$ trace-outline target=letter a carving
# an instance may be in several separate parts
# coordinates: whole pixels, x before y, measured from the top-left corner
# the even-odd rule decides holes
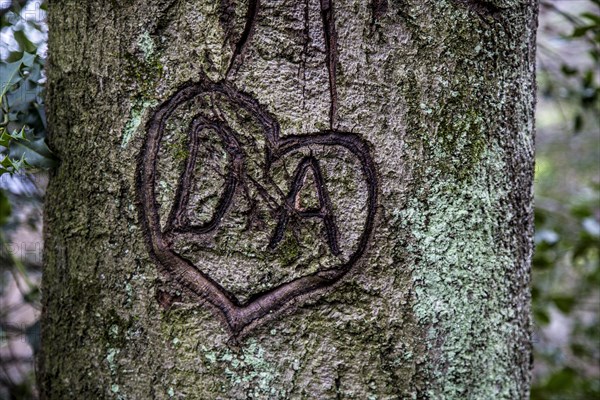
[[[308,156],[301,161],[296,169],[289,193],[284,202],[280,210],[279,220],[272,238],[269,245],[270,248],[275,248],[283,238],[289,221],[292,216],[300,218],[319,218],[323,220],[328,243],[331,251],[335,256],[340,254],[338,242],[338,232],[335,222],[332,207],[329,196],[324,183],[321,171],[318,161],[313,156]],[[299,196],[304,185],[309,172],[311,172],[315,183],[318,206],[313,208],[303,209],[300,205],[300,200]]]

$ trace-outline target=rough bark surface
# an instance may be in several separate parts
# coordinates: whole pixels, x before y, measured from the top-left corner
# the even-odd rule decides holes
[[[75,2],[51,1],[47,103],[52,147],[62,161],[50,180],[46,202],[44,300],[39,383],[45,398],[184,399],[518,399],[528,398],[530,358],[529,265],[532,249],[532,205],[534,78],[534,50],[537,9],[536,0],[372,0],[238,1],[144,0]]]

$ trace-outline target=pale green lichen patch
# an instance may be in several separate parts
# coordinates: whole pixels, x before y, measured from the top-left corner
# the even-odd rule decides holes
[[[108,363],[111,374],[115,374],[117,370],[118,365],[115,359],[118,354],[120,353],[120,350],[115,348],[109,348],[107,352],[106,359],[107,363]]]
[[[169,341],[168,345],[173,353],[171,375],[178,378],[169,382],[176,394],[183,393],[188,398],[214,398],[218,392],[225,396],[237,393],[236,397],[241,396],[258,399],[267,398],[284,398],[286,393],[274,389],[283,377],[283,367],[272,360],[273,354],[261,343],[254,339],[250,339],[238,345],[230,345],[227,335],[219,336],[214,343],[198,342],[201,333],[207,329],[219,328],[218,321],[214,321],[214,316],[199,308],[184,308],[165,313],[162,328],[162,335]],[[198,388],[198,382],[206,382],[207,378],[212,383],[208,385],[204,384],[199,392],[193,388]],[[212,320],[212,324],[207,324],[205,320]]]
[[[449,14],[441,19],[447,23],[436,28],[443,41],[437,47],[444,50],[435,56],[445,63],[432,62],[420,71],[410,71],[405,78],[404,92],[409,112],[407,116],[408,145],[411,153],[420,155],[413,171],[419,182],[408,197],[406,208],[395,210],[397,229],[406,239],[395,258],[412,263],[412,278],[415,295],[413,310],[418,323],[426,333],[426,348],[429,380],[425,396],[437,399],[506,399],[521,398],[527,386],[526,365],[517,366],[515,360],[527,359],[526,315],[514,308],[514,298],[518,292],[513,283],[523,268],[514,251],[520,238],[506,238],[514,225],[506,206],[513,190],[528,190],[515,186],[511,181],[507,156],[515,144],[508,144],[507,134],[499,134],[506,125],[517,131],[528,128],[514,123],[515,111],[525,113],[527,109],[512,109],[507,113],[507,84],[519,78],[499,69],[497,59],[520,64],[517,53],[502,46],[503,30],[487,30],[475,23],[466,22],[468,8],[449,10],[447,2],[438,2],[439,10]],[[530,147],[530,136],[519,136],[517,146]],[[428,46],[426,31],[419,31],[423,45]],[[432,55],[439,50],[431,48]]]
[[[127,53],[123,59],[124,65],[122,67],[135,95],[131,97],[129,115],[122,132],[122,140],[121,147],[126,148],[140,125],[147,109],[156,105],[157,101],[155,98],[155,89],[158,82],[163,73],[163,67],[154,41],[148,32],[144,31],[138,38],[136,44],[138,51],[136,54]]]
[[[137,43],[138,46],[143,53],[145,61],[150,61],[151,57],[153,57],[155,50],[155,46],[154,42],[147,31],[143,31],[145,32],[139,36]]]
[[[133,137],[135,133],[138,129],[143,117],[145,113],[148,108],[154,106],[157,102],[150,100],[137,98],[133,100],[133,104],[131,108],[129,117],[123,129],[122,136],[122,140],[121,147],[126,148],[129,142]]]
[[[434,382],[428,388],[429,398],[444,399],[468,398],[483,399],[518,397],[520,383],[511,375],[514,349],[509,345],[518,327],[508,322],[515,319],[515,310],[510,307],[511,294],[505,283],[505,275],[514,265],[514,256],[498,243],[497,236],[503,227],[501,211],[493,207],[507,194],[501,191],[502,173],[506,166],[498,156],[498,149],[484,152],[475,176],[467,186],[459,180],[440,181],[421,191],[409,201],[406,208],[395,212],[397,225],[400,231],[409,231],[413,240],[404,251],[419,255],[419,260],[414,267],[412,276],[416,297],[413,310],[420,325],[428,327],[427,346],[430,357],[430,372]],[[465,371],[478,371],[477,376],[465,375]],[[489,181],[496,181],[495,190],[490,190]]]
[[[277,377],[279,373],[275,365],[266,360],[264,349],[254,340],[249,340],[241,349],[241,351],[234,353],[226,349],[220,356],[220,360],[226,362],[225,373],[229,380],[233,385],[248,384],[253,398],[259,398],[266,396],[273,395],[277,393],[271,384]]]

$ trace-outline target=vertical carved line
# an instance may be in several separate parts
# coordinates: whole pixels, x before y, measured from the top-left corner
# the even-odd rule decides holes
[[[192,184],[193,171],[195,170],[197,154],[199,147],[199,125],[201,124],[198,119],[194,119],[189,128],[190,133],[187,137],[187,145],[189,149],[189,154],[185,161],[185,167],[180,176],[180,183],[176,191],[172,207],[168,217],[164,231],[168,232],[172,230],[174,226],[181,226],[187,224],[184,222],[186,209],[189,202],[189,197],[190,193],[189,188]]]
[[[302,109],[304,113],[306,106],[306,65],[307,63],[310,40],[310,0],[304,0],[304,28],[303,32],[304,36],[304,40],[302,52],[301,57],[301,65],[298,69],[302,68]]]
[[[325,41],[326,53],[326,63],[328,71],[329,83],[331,102],[329,117],[330,117],[330,128],[333,129],[337,126],[337,112],[338,106],[336,80],[336,70],[338,58],[337,49],[337,37],[335,27],[333,4],[333,0],[321,0],[321,14]]]
[[[239,40],[236,45],[228,68],[226,72],[226,78],[228,78],[234,66],[237,69],[241,66],[244,53],[245,53],[246,47],[253,33],[254,28],[260,5],[258,0],[249,0],[248,8],[246,16],[246,24]]]

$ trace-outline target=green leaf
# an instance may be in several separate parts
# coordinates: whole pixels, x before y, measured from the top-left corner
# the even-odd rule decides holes
[[[556,296],[551,299],[560,311],[568,315],[571,311],[576,302],[575,298],[568,296]]]
[[[586,88],[593,87],[594,81],[594,70],[592,69],[588,69],[585,73],[582,78],[582,85]]]
[[[25,126],[24,126],[19,130],[14,130],[12,133],[7,129],[2,128],[0,135],[0,146],[8,148],[12,140],[19,139],[25,140]]]
[[[596,25],[587,25],[583,26],[580,26],[575,28],[570,36],[572,38],[578,38],[583,36],[590,30],[594,29]]]
[[[56,164],[56,158],[47,146],[43,137],[38,139],[26,140],[16,140],[11,143],[10,150],[10,157],[14,159],[23,159],[27,165],[40,168],[53,168]]]
[[[35,53],[37,49],[37,47],[29,40],[24,31],[25,30],[20,30],[18,31],[14,31],[13,35],[20,47],[24,52]]]
[[[34,53],[24,52],[21,60],[24,65],[28,67],[32,67],[34,65],[36,54]]]
[[[578,69],[576,68],[574,68],[566,64],[561,65],[561,69],[562,73],[566,76],[573,76],[577,74],[578,73]]]
[[[12,175],[22,169],[24,165],[24,161],[21,159],[13,159],[7,155],[0,155],[0,176],[7,173]]]
[[[594,14],[590,12],[585,12],[581,14],[581,17],[585,18],[592,21],[593,23],[594,21],[596,25],[600,25],[600,15]]]
[[[552,258],[545,252],[540,251],[536,251],[535,253],[532,261],[534,269],[542,270],[547,269],[553,266],[554,262]]]
[[[564,392],[573,385],[574,381],[577,376],[576,372],[570,368],[566,368],[554,373],[550,378],[546,385],[546,389],[551,391]]]
[[[577,356],[581,357],[586,355],[590,353],[590,349],[587,349],[586,347],[579,343],[572,343],[570,347],[571,347],[572,352]]]
[[[5,224],[10,216],[11,212],[11,206],[9,201],[5,194],[1,191],[0,192],[0,226]]]
[[[22,63],[21,61],[17,61],[9,63],[0,62],[0,98],[4,97],[9,88],[21,80],[20,70]]]
[[[590,235],[586,230],[580,231],[580,235],[579,239],[575,245],[573,250],[572,259],[575,261],[581,258],[584,259],[586,258],[590,251],[596,250],[600,245],[598,238]]]
[[[9,147],[10,142],[12,139],[11,135],[4,129],[2,129],[0,135],[0,146],[7,148]]]
[[[550,317],[546,310],[540,309],[535,309],[533,313],[534,315],[534,320],[541,325],[545,326],[549,324],[550,322]]]
[[[15,166],[12,159],[8,156],[3,156],[3,157],[0,161],[0,166],[4,168],[9,171],[13,170],[15,167]]]
[[[540,296],[540,291],[537,287],[533,286],[531,290],[531,296],[534,301],[538,299]]]
[[[22,51],[13,51],[8,54],[8,56],[5,61],[9,63],[12,62],[14,62],[21,61],[24,52]]]
[[[570,208],[570,212],[575,218],[582,219],[592,216],[594,213],[593,206],[594,205],[587,202],[582,202],[574,205]]]

